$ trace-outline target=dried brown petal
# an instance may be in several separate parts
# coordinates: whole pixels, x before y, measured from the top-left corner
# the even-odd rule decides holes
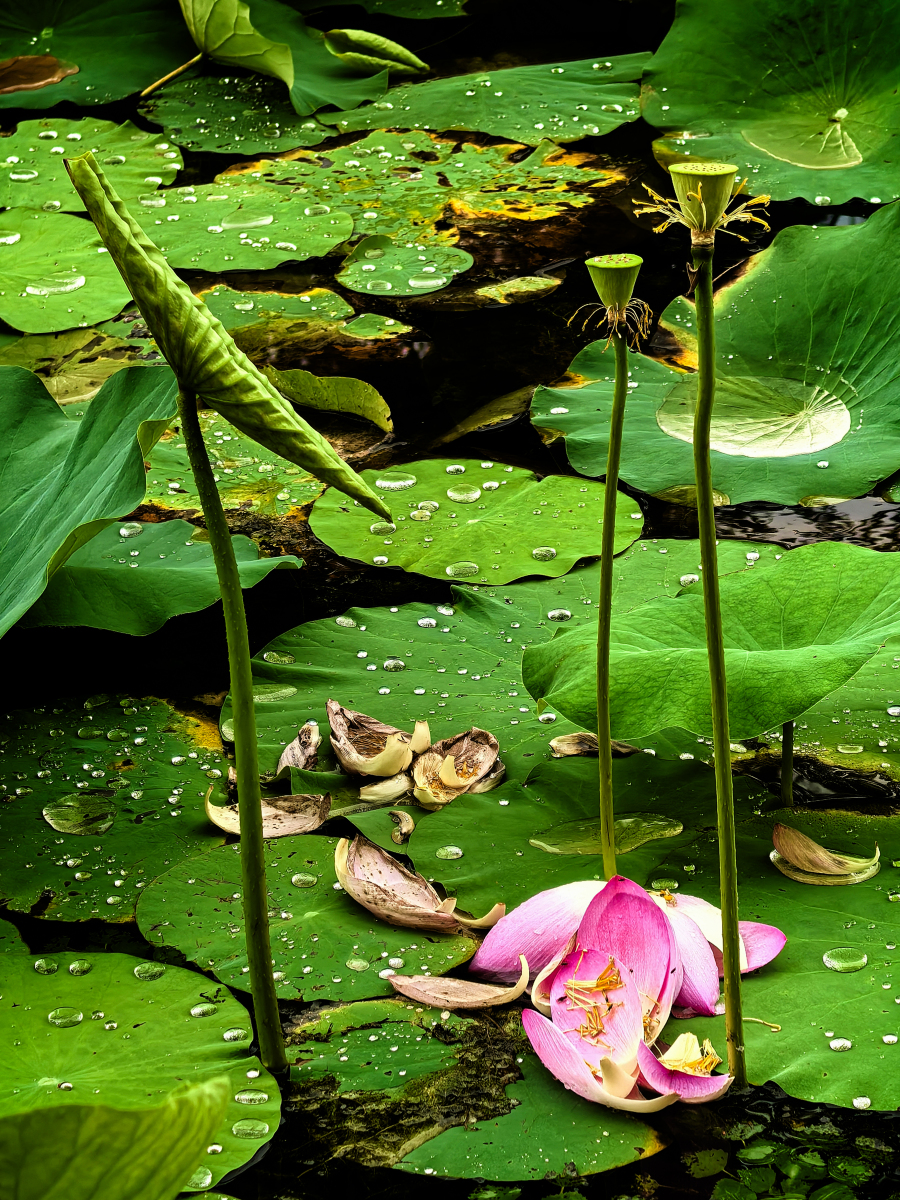
[[[298,795],[284,797],[271,801],[261,801],[263,828],[263,837],[267,839],[311,832],[319,827],[329,817],[331,805],[330,795]],[[239,806],[217,806],[212,804],[208,793],[205,802],[206,813],[211,822],[227,832],[240,835]]]
[[[33,91],[59,82],[64,78],[79,71],[79,67],[75,64],[61,60],[50,54],[18,56],[0,61],[0,94],[8,94],[20,91]]]
[[[293,767],[298,769],[313,770],[317,766],[318,758],[317,750],[321,740],[321,734],[318,725],[314,723],[306,723],[299,730],[296,738],[285,747],[278,761],[276,774],[280,774],[285,768]]]
[[[359,799],[374,805],[392,802],[412,792],[412,780],[406,773],[400,772],[398,774],[361,787],[359,791]]]
[[[452,801],[455,797],[471,790],[494,771],[499,751],[497,739],[488,731],[474,727],[470,730],[435,743],[413,763],[414,793],[420,804],[427,809],[435,810]]]
[[[773,829],[773,842],[775,847],[769,858],[780,872],[797,881],[824,886],[837,886],[854,884],[873,877],[880,869],[880,851],[876,844],[874,856],[868,857],[841,854],[823,847],[799,831],[778,822]]]
[[[413,928],[451,930],[459,927],[452,913],[452,903],[448,910],[435,891],[425,879],[407,869],[389,854],[360,834],[351,842],[342,838],[335,847],[335,869],[338,880],[352,898],[380,918],[392,924]]]
[[[329,698],[326,705],[331,731],[331,744],[342,767],[350,773],[366,775],[392,776],[405,770],[412,761],[413,754],[410,744],[410,735],[359,712],[345,708]]]
[[[396,824],[396,828],[391,832],[391,838],[396,844],[401,845],[407,842],[415,828],[415,823],[412,816],[408,811],[398,810],[389,810],[389,814]]]
[[[529,971],[524,955],[519,955],[523,970],[515,986],[507,986],[477,983],[472,981],[445,976],[415,975],[411,976],[395,975],[389,976],[389,980],[396,991],[416,1002],[443,1009],[482,1008],[513,1002],[522,995],[528,985]]]

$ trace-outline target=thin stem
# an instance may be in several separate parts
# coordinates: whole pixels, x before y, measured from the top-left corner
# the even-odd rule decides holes
[[[783,724],[782,731],[781,778],[781,796],[783,804],[787,807],[793,807],[793,765],[794,743],[794,721],[788,721]]]
[[[139,98],[143,99],[157,90],[171,80],[181,75],[203,58],[202,52],[163,77],[159,79],[140,92]]]
[[[610,880],[616,873],[610,720],[610,638],[617,490],[627,387],[627,346],[623,335],[617,332],[613,336],[615,351],[615,380],[606,471],[601,548],[597,657],[597,698],[600,834],[605,879]]]
[[[209,533],[222,597],[228,648],[241,839],[240,850],[244,923],[251,985],[262,1062],[270,1070],[278,1074],[288,1070],[273,974],[268,918],[268,895],[266,886],[255,716],[253,705],[251,659],[241,584],[230,534],[200,428],[194,392],[179,392],[179,414],[187,452]]]
[[[713,246],[693,246],[694,267],[698,273],[695,288],[699,366],[697,400],[693,433],[693,449],[698,512],[707,644],[711,690],[711,707],[716,788],[723,946],[725,1017],[728,1066],[738,1088],[747,1084],[742,1022],[736,840],[723,630],[720,607],[714,505],[710,453],[710,426],[715,395],[715,337],[712,280]]]

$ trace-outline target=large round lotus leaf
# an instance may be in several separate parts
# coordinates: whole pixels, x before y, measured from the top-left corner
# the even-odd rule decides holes
[[[70,1103],[0,1117],[0,1166],[6,1192],[20,1200],[92,1200],[100,1194],[107,1200],[173,1200],[190,1177],[196,1163],[216,1135],[231,1095],[228,1076],[219,1076],[185,1088],[152,1108],[116,1108],[105,1105]]]
[[[579,880],[603,879],[600,838],[586,830],[580,853],[558,853],[550,849],[573,822],[584,824],[596,818],[600,807],[597,758],[570,757],[537,763],[524,786],[510,782],[487,794],[460,797],[440,811],[419,818],[407,848],[419,873],[438,879],[463,907],[481,911],[502,900],[509,910],[540,891]],[[619,872],[648,886],[653,879],[672,877],[658,868],[675,849],[692,846],[701,831],[715,833],[715,775],[705,763],[664,760],[639,753],[612,761],[616,820],[639,814],[644,825],[649,814],[675,819],[685,827],[680,835],[653,839],[616,856]],[[749,813],[763,793],[755,780],[735,777],[737,810]],[[450,845],[462,851],[462,856],[449,860],[438,852]],[[681,872],[681,887],[690,892],[694,884]]]
[[[250,511],[268,515],[283,515],[308,502],[320,493],[323,485],[311,475],[241,434],[218,414],[207,411],[200,414],[200,423],[214,469],[214,477],[225,508],[246,508]],[[180,431],[169,431],[153,448],[148,456],[150,467],[146,479],[146,503],[158,509],[181,511],[200,511],[201,504]]]
[[[172,373],[159,369],[134,368],[118,373],[104,385],[82,422],[69,419],[36,376],[20,367],[0,367],[0,388],[4,398],[0,416],[0,538],[5,550],[0,563],[0,632],[4,632],[41,596],[50,575],[76,550],[119,515],[131,511],[143,498],[145,490],[144,457],[165,428],[176,407],[176,389]]]
[[[25,206],[50,211],[82,212],[85,207],[66,173],[65,159],[89,151],[93,153],[120,197],[126,199],[154,193],[159,186],[171,184],[183,163],[180,152],[155,134],[150,134],[127,121],[123,125],[92,119],[74,120],[47,118],[20,122],[13,134],[3,141],[7,156],[0,178],[0,207]]]
[[[353,220],[347,212],[333,212],[325,205],[305,203],[282,190],[233,176],[208,185],[179,188],[146,196],[132,213],[174,268],[213,271],[270,269],[288,261],[324,255],[338,248],[353,232]]]
[[[900,110],[891,49],[900,34],[900,12],[893,6],[872,5],[862,9],[849,0],[821,6],[806,0],[767,0],[751,8],[740,0],[682,0],[672,27],[644,75],[644,117],[653,125],[671,132],[655,148],[664,162],[685,157],[735,163],[746,176],[752,193],[770,193],[776,201],[800,197],[821,205],[841,204],[856,196],[878,203],[900,195],[900,168],[893,141],[900,131]]]
[[[191,971],[122,954],[62,952],[36,958],[18,953],[3,956],[4,985],[0,1013],[7,1040],[2,1069],[5,1080],[0,1115],[54,1109],[60,1106],[103,1105],[139,1110],[159,1103],[186,1082],[200,1083],[226,1074],[234,1096],[197,1172],[181,1185],[189,1190],[204,1189],[249,1160],[279,1126],[280,1096],[276,1081],[248,1051],[253,1038],[250,1015],[228,990]]]
[[[127,336],[127,327],[120,325],[119,329],[125,336],[96,327],[70,330],[47,334],[30,334],[16,339],[0,350],[0,366],[20,366],[34,372],[41,380],[49,393],[60,405],[83,405],[94,396],[109,377],[128,366],[144,363],[161,363],[161,357],[145,338]],[[83,409],[75,411],[83,415]]]
[[[468,252],[433,242],[423,244],[394,242],[389,236],[376,234],[362,239],[345,259],[336,278],[345,287],[353,291],[396,296],[417,296],[440,290],[448,285],[456,275],[469,269],[475,261]]]
[[[895,1110],[900,1102],[900,1074],[893,1063],[900,1021],[900,989],[893,970],[900,933],[900,905],[888,901],[900,892],[900,871],[890,863],[900,860],[900,840],[896,818],[867,817],[848,812],[808,813],[784,810],[737,822],[740,918],[774,924],[787,934],[787,944],[778,957],[758,974],[745,978],[743,990],[744,1036],[748,1074],[753,1084],[772,1080],[794,1097],[851,1108],[858,1098],[867,1097],[873,1109]],[[838,888],[806,885],[784,877],[769,862],[772,826],[779,820],[831,848],[868,857],[878,843],[884,865],[880,874],[865,882]],[[696,864],[689,890],[718,904],[717,849],[714,839],[700,838],[691,848],[675,848],[664,869],[674,877],[686,862]],[[662,1036],[668,1041],[688,1030],[712,1039],[721,1054],[725,1048],[722,1018],[673,1021]],[[828,969],[822,959],[829,951],[845,948],[845,969]]]
[[[171,617],[204,609],[221,598],[212,548],[208,542],[191,540],[196,529],[184,520],[155,523],[131,522],[106,528],[74,553],[51,578],[47,589],[22,620],[23,626],[83,626],[137,635],[152,633]],[[300,567],[302,561],[288,556],[260,559],[257,546],[245,536],[231,538],[243,587],[251,587],[276,569]]]
[[[96,918],[115,921],[130,920],[143,886],[174,864],[222,844],[223,834],[206,819],[203,798],[210,784],[224,777],[227,767],[215,727],[191,717],[185,717],[160,700],[98,696],[54,704],[51,711],[11,710],[6,721],[3,766],[0,776],[1,897],[11,910],[27,912],[43,898],[47,901],[40,914],[52,919],[74,921]]]
[[[457,1126],[413,1150],[398,1165],[399,1169],[425,1175],[505,1181],[538,1180],[550,1175],[561,1177],[572,1168],[579,1175],[589,1175],[645,1159],[667,1145],[655,1130],[628,1114],[585,1101],[561,1085],[533,1054],[525,1053],[519,1065],[523,1078],[508,1088],[517,1106],[507,1115],[477,1122],[476,1128]]]
[[[444,17],[456,17],[464,15],[464,0],[361,0],[361,5],[367,12],[411,19],[428,19]],[[316,11],[343,3],[343,0],[289,0],[292,6],[304,11]]]
[[[43,333],[92,324],[114,316],[131,297],[92,223],[75,217],[25,208],[12,208],[0,213],[0,267],[5,286],[0,291],[0,317],[15,329],[28,333]]]
[[[179,145],[194,151],[229,153],[281,152],[304,145],[314,145],[333,135],[333,131],[313,117],[298,118],[281,81],[254,74],[230,76],[188,75],[174,80],[141,103],[140,112],[148,119],[164,126],[166,136]]]
[[[387,959],[401,959],[407,972],[441,974],[471,958],[478,943],[464,931],[451,935],[392,926],[374,916],[337,886],[334,865],[335,838],[297,834],[266,843],[266,876],[270,899],[270,932],[277,992],[280,998],[295,1000],[351,1000],[394,994],[385,971],[391,970]],[[140,930],[151,943],[176,947],[202,969],[233,986],[250,991],[241,897],[240,844],[180,863],[145,889],[137,911]]]
[[[796,717],[847,681],[875,654],[889,635],[900,633],[900,564],[894,557],[843,543],[818,543],[791,551],[762,571],[745,571],[722,578],[720,586],[731,735],[735,738],[751,737]],[[711,734],[709,678],[702,594],[693,586],[681,595],[647,603],[614,619],[611,634],[611,729],[613,737],[627,739],[676,725],[707,736]],[[596,725],[596,660],[592,628],[584,625],[526,653],[523,673],[529,690],[583,725]]]
[[[539,481],[530,471],[474,460],[428,459],[384,471],[368,470],[362,476],[391,505],[396,524],[372,521],[331,489],[318,500],[310,518],[313,532],[339,554],[430,576],[501,585],[526,575],[563,575],[581,557],[599,555],[605,485],[567,476],[549,476]],[[641,510],[635,501],[621,492],[617,500],[615,552],[623,550],[640,535]]]
[[[895,471],[900,460],[900,423],[897,418],[900,376],[889,327],[880,316],[900,286],[900,271],[890,250],[900,235],[900,205],[891,205],[861,225],[829,229],[799,226],[781,231],[770,248],[750,258],[739,278],[719,289],[715,296],[718,380],[712,427],[713,486],[733,504],[757,499],[793,505],[810,496],[858,496]],[[649,493],[693,485],[692,420],[697,378],[633,353],[621,466],[623,479]],[[569,462],[581,473],[599,477],[605,470],[614,368],[601,340],[585,348],[573,361],[566,386],[538,389],[533,404],[533,420],[545,439],[564,435]],[[696,370],[696,320],[694,306],[680,297],[665,310],[661,324],[675,341],[668,359],[684,369]]]
[[[32,90],[16,90],[0,95],[0,107],[43,109],[68,101],[82,105],[105,104],[140,90],[190,59],[197,52],[178,7],[167,0],[133,0],[125,14],[118,0],[36,0],[27,4],[6,5],[0,16],[0,38],[4,56],[50,56],[79,69],[60,81]]]
[[[378,131],[357,142],[326,152],[301,149],[289,158],[242,165],[217,177],[218,183],[247,175],[280,185],[280,192],[294,196],[301,212],[305,206],[326,205],[332,213],[350,213],[354,219],[354,236],[379,233],[406,241],[434,239],[452,244],[458,240],[457,219],[489,221],[496,218],[538,222],[593,203],[605,190],[618,191],[628,180],[628,168],[608,165],[603,169],[583,164],[584,156],[571,154],[551,141],[542,141],[528,157],[519,160],[522,145],[507,144],[484,146],[447,140],[420,131],[398,134]]]
[[[578,61],[517,67],[433,80],[419,84],[404,84],[390,89],[381,100],[352,111],[323,114],[322,121],[339,127],[340,132],[379,129],[386,125],[423,130],[475,130],[533,145],[545,138],[562,143],[609,132],[639,116],[639,79],[650,54],[638,53],[605,59],[596,57]]]

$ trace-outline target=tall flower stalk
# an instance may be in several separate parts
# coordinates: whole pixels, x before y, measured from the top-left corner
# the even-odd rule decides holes
[[[586,265],[601,301],[608,330],[607,349],[612,341],[615,352],[615,380],[607,459],[601,543],[601,563],[598,616],[597,667],[597,699],[600,831],[604,874],[608,881],[617,874],[615,849],[610,718],[610,641],[616,506],[628,377],[626,336],[631,333],[633,339],[648,332],[649,310],[644,302],[631,297],[643,259],[628,253],[588,258]]]
[[[675,222],[689,227],[691,234],[698,345],[698,383],[693,432],[693,451],[699,525],[707,647],[711,690],[711,707],[716,788],[722,922],[726,1038],[729,1069],[739,1089],[747,1084],[742,1018],[736,840],[723,627],[720,607],[713,486],[710,453],[710,430],[715,394],[715,327],[712,268],[715,234],[731,222],[756,222],[768,228],[764,220],[749,210],[768,201],[768,196],[755,197],[728,212],[738,168],[732,164],[683,162],[672,165],[670,171],[677,201],[673,204],[647,189],[654,203],[638,205],[638,214],[659,212],[666,218],[656,229],[657,233]]]

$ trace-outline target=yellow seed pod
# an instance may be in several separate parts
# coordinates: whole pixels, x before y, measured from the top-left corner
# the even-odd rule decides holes
[[[736,165],[712,162],[680,162],[670,165],[670,172],[679,206],[690,227],[699,232],[710,232],[714,231],[731,198],[738,169]]]
[[[638,274],[643,261],[641,257],[630,253],[623,253],[591,257],[585,263],[602,303],[609,309],[624,310],[631,300]]]

